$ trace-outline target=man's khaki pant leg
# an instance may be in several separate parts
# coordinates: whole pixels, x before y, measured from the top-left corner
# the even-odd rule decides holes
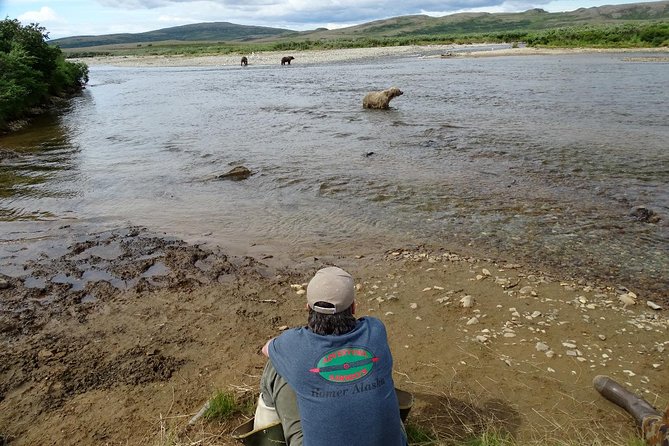
[[[266,405],[275,408],[282,425],[285,439],[289,446],[302,446],[302,430],[295,392],[281,376],[276,371],[271,362],[268,360],[261,378],[260,389],[262,398]]]

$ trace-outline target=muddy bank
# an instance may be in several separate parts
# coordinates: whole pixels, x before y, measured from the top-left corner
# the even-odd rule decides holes
[[[610,374],[661,408],[668,403],[669,383],[666,379],[669,331],[666,309],[652,310],[641,296],[633,300],[627,291],[582,281],[570,281],[502,260],[481,260],[427,246],[405,247],[347,255],[332,253],[286,262],[227,255],[222,249],[194,245],[135,227],[97,233],[74,240],[59,252],[49,251],[25,261],[23,273],[16,268],[3,275],[0,296],[0,434],[12,444],[164,444],[165,437],[205,444],[233,444],[228,435],[231,426],[204,422],[188,428],[187,421],[217,389],[254,392],[264,363],[258,348],[285,327],[304,324],[304,301],[293,285],[305,283],[318,268],[332,263],[348,270],[356,277],[359,314],[380,317],[387,325],[395,362],[395,381],[399,387],[414,392],[418,399],[409,420],[435,430],[442,439],[464,438],[490,427],[510,433],[527,444],[570,438],[590,444],[622,444],[635,433],[631,418],[601,399],[590,384],[596,374]]]
[[[14,267],[14,277],[4,276],[3,281],[4,293],[2,307],[5,313],[0,332],[8,336],[34,334],[55,318],[66,314],[84,323],[88,314],[98,304],[110,301],[123,292],[139,293],[165,289],[187,289],[202,285],[231,280],[234,273],[257,264],[253,258],[236,259],[234,264],[219,250],[204,249],[197,245],[189,245],[180,240],[151,234],[143,228],[133,227],[93,234],[90,238],[77,240],[70,246],[60,246],[44,252],[20,265],[12,264],[10,259],[5,259],[5,268]]]

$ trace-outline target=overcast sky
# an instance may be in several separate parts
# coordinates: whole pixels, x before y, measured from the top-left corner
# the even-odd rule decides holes
[[[0,16],[4,18],[19,19],[22,24],[37,23],[47,28],[51,38],[56,38],[80,35],[96,35],[116,33],[134,33],[193,23],[222,21],[245,25],[256,25],[290,29],[302,31],[322,27],[333,29],[401,15],[423,14],[439,16],[468,11],[503,12],[519,12],[534,8],[542,8],[550,12],[569,11],[584,7],[600,6],[606,4],[635,3],[639,0],[443,0],[439,1],[415,0],[374,1],[366,0],[138,0],[0,0]]]

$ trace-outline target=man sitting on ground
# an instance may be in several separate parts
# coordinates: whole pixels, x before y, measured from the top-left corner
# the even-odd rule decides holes
[[[317,272],[307,286],[308,326],[289,330],[265,343],[262,351],[269,359],[262,376],[259,410],[275,409],[282,424],[286,441],[289,446],[329,446],[333,445],[406,446],[407,441],[400,416],[392,374],[393,361],[387,339],[386,329],[381,321],[372,317],[355,318],[355,292],[353,278],[345,271],[336,267],[326,267]]]

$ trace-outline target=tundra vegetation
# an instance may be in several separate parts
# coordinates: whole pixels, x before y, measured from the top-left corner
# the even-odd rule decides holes
[[[36,24],[24,26],[16,19],[6,19],[0,22],[0,132],[8,130],[12,121],[19,120],[37,112],[52,103],[55,98],[68,96],[80,90],[88,80],[88,68],[84,63],[66,61],[61,49],[47,44],[48,34],[45,29]]]
[[[669,0],[583,8],[573,11],[552,13],[538,8],[516,13],[461,13],[435,17],[424,15],[400,16],[343,28],[329,30],[324,28],[306,31],[240,25],[224,22],[191,24],[135,34],[114,34],[95,36],[78,36],[52,40],[51,44],[60,46],[67,55],[73,57],[116,55],[144,56],[149,55],[183,55],[190,56],[236,54],[243,55],[255,52],[290,51],[435,44],[444,45],[457,44],[522,42],[529,46],[619,48],[669,47]]]
[[[575,48],[579,47],[602,48],[636,48],[669,47],[669,22],[639,22],[618,24],[585,24],[538,30],[509,30],[490,32],[442,32],[434,34],[422,34],[420,29],[400,35],[388,37],[357,36],[345,36],[334,38],[282,37],[272,41],[252,42],[163,42],[155,43],[151,46],[123,45],[107,45],[82,48],[63,48],[68,57],[77,58],[119,55],[117,56],[176,55],[196,56],[205,55],[246,54],[254,52],[317,50],[414,45],[434,45],[524,42],[527,46],[540,47],[556,47]]]

